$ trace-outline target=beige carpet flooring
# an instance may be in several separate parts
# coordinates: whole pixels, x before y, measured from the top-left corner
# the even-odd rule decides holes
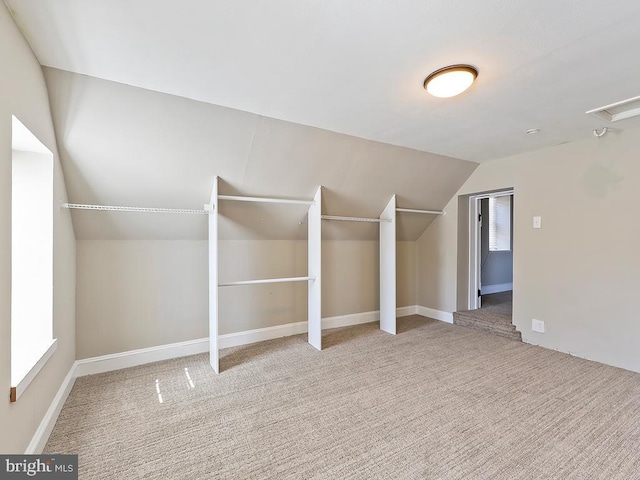
[[[640,375],[469,329],[413,316],[400,319],[398,336],[381,333],[375,323],[324,332],[325,351],[319,352],[307,345],[305,336],[296,336],[222,351],[222,375],[214,375],[204,354],[78,379],[44,451],[51,453],[79,453],[80,479],[496,479],[640,479]]]
[[[481,297],[482,305],[482,309],[487,309],[501,314],[510,315],[512,314],[512,300],[513,292],[510,291],[484,295]]]
[[[512,291],[494,294],[484,295],[482,297],[482,306],[480,309],[472,310],[467,310],[458,312],[467,316],[482,319],[495,321],[497,323],[511,323],[512,319]]]

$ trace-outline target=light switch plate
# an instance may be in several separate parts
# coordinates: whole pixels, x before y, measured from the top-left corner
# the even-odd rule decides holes
[[[545,333],[545,322],[540,320],[534,319],[532,319],[532,331],[535,332],[541,333]]]
[[[533,219],[533,228],[536,229],[540,229],[541,227],[541,216],[534,216]]]

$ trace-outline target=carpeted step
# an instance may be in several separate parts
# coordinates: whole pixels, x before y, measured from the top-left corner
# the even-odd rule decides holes
[[[508,327],[489,323],[480,321],[476,321],[465,319],[461,319],[454,323],[458,325],[481,330],[488,331],[492,333],[501,334],[504,336],[510,336],[517,337],[519,333],[514,327]]]
[[[490,334],[499,336],[517,341],[522,341],[521,333],[516,330],[508,332],[501,330],[482,325],[458,325],[464,327],[483,331]]]
[[[472,320],[480,321],[484,321],[488,323],[498,324],[508,326],[512,326],[512,319],[511,315],[488,314],[484,313],[480,314],[476,313],[476,311],[462,311],[453,313],[461,318],[466,318]]]
[[[507,324],[488,321],[484,319],[477,319],[472,317],[464,316],[457,316],[456,321],[453,323],[463,326],[475,327],[479,328],[488,329],[509,333],[515,331],[515,327],[511,324]]]
[[[475,317],[469,312],[454,312],[454,324],[466,327],[485,331],[500,336],[518,341],[522,341],[521,336],[521,332],[517,331],[515,327],[510,321],[507,323],[504,318]]]
[[[456,312],[454,313],[454,323],[461,323],[463,322],[470,325],[484,325],[497,328],[498,329],[503,329],[507,331],[511,331],[515,330],[515,326],[509,321],[505,321],[501,319],[492,319],[480,317],[475,317],[471,315],[460,314]],[[456,318],[459,322],[455,322]]]

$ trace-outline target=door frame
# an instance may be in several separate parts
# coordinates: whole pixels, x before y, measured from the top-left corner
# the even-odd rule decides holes
[[[467,306],[468,310],[473,310],[481,308],[481,246],[481,206],[480,201],[488,198],[513,195],[515,200],[515,193],[513,187],[508,189],[498,190],[487,193],[483,193],[473,194],[469,196],[469,237],[468,241],[469,249],[468,256],[469,260],[468,299]],[[512,230],[514,225],[511,225]]]

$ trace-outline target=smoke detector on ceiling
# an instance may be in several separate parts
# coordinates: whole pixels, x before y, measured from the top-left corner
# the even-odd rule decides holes
[[[586,114],[593,114],[610,122],[614,122],[626,119],[640,115],[640,96],[624,100],[608,105],[587,111]]]

